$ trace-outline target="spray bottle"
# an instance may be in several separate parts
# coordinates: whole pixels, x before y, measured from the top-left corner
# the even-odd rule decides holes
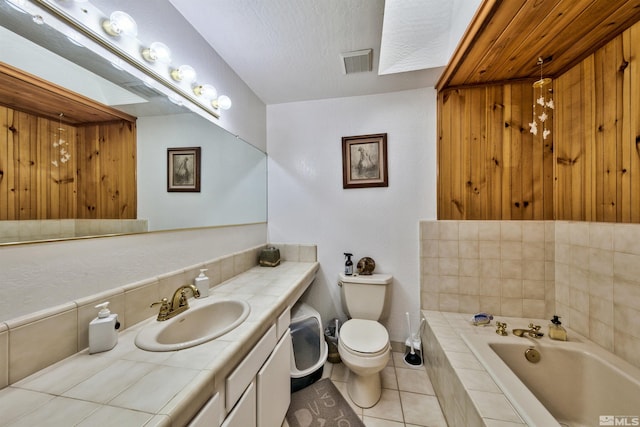
[[[346,257],[345,268],[345,275],[350,276],[353,274],[353,263],[351,259],[351,257],[354,255],[350,253],[344,253],[345,257]]]

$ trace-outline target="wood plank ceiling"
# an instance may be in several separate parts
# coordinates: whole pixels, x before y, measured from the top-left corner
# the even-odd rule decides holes
[[[540,56],[544,59],[543,71],[546,77],[556,78],[640,19],[640,0],[484,0],[437,85],[438,90],[454,87],[494,83],[523,79],[540,78],[540,68],[537,61]]]
[[[94,101],[88,98],[51,83],[4,63],[0,62],[0,105],[57,121],[61,119],[66,124],[75,125],[123,120],[135,122],[135,117]]]

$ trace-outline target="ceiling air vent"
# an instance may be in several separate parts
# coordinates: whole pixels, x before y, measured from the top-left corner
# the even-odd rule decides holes
[[[372,49],[365,49],[356,51],[341,53],[340,55],[343,67],[343,74],[348,74],[360,72],[367,72],[372,71]]]

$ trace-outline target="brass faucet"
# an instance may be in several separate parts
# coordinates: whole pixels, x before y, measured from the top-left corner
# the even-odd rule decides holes
[[[150,306],[160,305],[159,313],[157,317],[157,321],[164,321],[170,319],[180,313],[186,311],[189,307],[186,291],[190,289],[195,299],[200,297],[200,293],[197,288],[191,284],[186,285],[182,286],[175,291],[173,295],[170,304],[167,298],[164,298],[160,301],[152,303]]]
[[[540,325],[534,325],[532,322],[528,325],[529,329],[513,329],[512,332],[515,336],[522,337],[526,337],[526,336],[534,338],[540,338],[545,334],[539,331],[541,327]]]
[[[507,331],[506,330],[507,326],[506,322],[498,322],[500,321],[496,322],[496,334],[503,336],[505,336],[507,335]]]

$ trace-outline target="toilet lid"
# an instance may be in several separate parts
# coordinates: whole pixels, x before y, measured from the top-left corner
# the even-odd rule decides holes
[[[360,319],[351,319],[344,323],[340,329],[339,338],[345,346],[355,351],[363,353],[377,353],[384,349],[389,343],[389,337],[385,328],[377,321]]]

